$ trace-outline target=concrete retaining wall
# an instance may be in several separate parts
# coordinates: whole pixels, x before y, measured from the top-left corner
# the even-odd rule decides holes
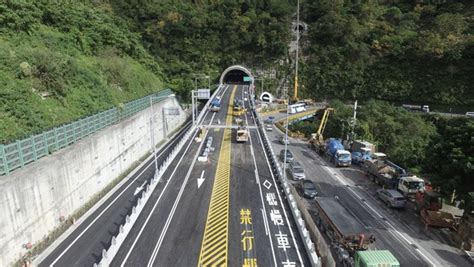
[[[21,169],[15,170],[9,175],[0,177],[0,267],[9,265],[26,253],[25,244],[33,244],[44,238],[66,218],[72,214],[106,186],[151,150],[151,133],[153,132],[155,144],[161,142],[164,136],[164,123],[168,134],[181,126],[187,117],[175,98],[169,98],[121,122],[92,135],[51,155],[45,157]],[[169,115],[163,116],[163,108],[179,108],[179,115]],[[153,114],[153,131],[151,129],[150,119]]]

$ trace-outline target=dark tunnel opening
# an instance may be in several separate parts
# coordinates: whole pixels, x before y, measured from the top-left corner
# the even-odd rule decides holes
[[[224,77],[223,82],[227,84],[249,84],[251,83],[249,75],[243,71],[239,70],[230,70]]]

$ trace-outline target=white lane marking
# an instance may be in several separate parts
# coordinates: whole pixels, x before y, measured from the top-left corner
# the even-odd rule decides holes
[[[152,209],[141,228],[137,236],[132,244],[132,245],[126,255],[126,256],[120,265],[123,266],[128,259],[128,258],[133,250],[146,225],[150,219],[153,214],[153,212],[161,199],[170,181],[174,176],[174,174],[180,165],[178,164],[173,171],[168,180],[166,180],[166,183]],[[189,149],[193,143],[193,141],[198,131],[195,131],[191,139],[189,140],[191,140],[185,150],[178,162],[181,162]],[[212,121],[216,113],[213,113],[211,120],[212,123]],[[201,142],[201,146],[203,143],[205,142]]]
[[[200,178],[197,179],[198,186],[198,190],[204,181],[206,179],[204,178],[203,178],[205,170],[203,170],[201,174]]]
[[[104,209],[83,231],[70,243],[68,247],[66,247],[63,251],[50,265],[51,266],[52,266],[71,248],[85,233],[107,210],[111,207],[132,184],[139,178],[140,178],[147,169],[155,163],[152,159],[149,164],[137,175],[135,179],[130,182],[123,190],[123,191],[118,194],[109,204]],[[175,142],[171,142],[156,156],[159,157]],[[176,136],[182,135],[187,131],[184,131],[180,133]]]
[[[255,168],[255,175],[257,180],[257,184],[259,189],[260,198],[263,209],[262,211],[264,215],[264,221],[267,221],[267,225],[266,225],[268,232],[269,233],[270,231],[268,224],[268,218],[265,216],[269,216],[267,214],[263,196],[262,188],[260,182],[258,170],[258,167],[256,161],[255,155],[253,149],[253,143],[251,135],[249,130],[249,139],[251,152]],[[272,236],[268,233],[269,241],[271,246],[272,254],[274,262],[274,266],[278,266],[274,247],[273,243]],[[248,121],[247,116],[245,113],[245,118],[246,124],[248,127]],[[258,136],[258,131],[257,134]],[[286,255],[286,250],[285,253]]]
[[[287,224],[290,231],[290,234],[292,238],[298,257],[299,260],[302,266],[304,266],[303,263],[302,257],[297,244],[292,228],[287,215],[286,209],[282,206],[281,208],[282,208],[285,218]],[[266,153],[263,153],[265,157],[270,174],[273,180],[273,182],[276,186],[277,183],[273,174],[270,162]],[[257,135],[259,139],[261,147],[262,147],[263,151],[265,151],[265,147],[264,147],[262,138],[261,137],[259,133],[258,135],[258,128],[257,130]],[[283,205],[283,200],[282,200],[280,192],[280,190],[275,190],[277,193],[279,200],[281,204],[280,205]],[[252,117],[255,124],[256,126],[256,121],[254,116],[252,112]]]
[[[143,184],[137,187],[134,193],[134,197],[135,196],[142,191],[147,182],[146,179]]]
[[[406,242],[411,246],[417,243],[409,237],[407,237],[397,229],[393,225],[390,219],[383,216],[379,213],[370,205],[366,201],[362,201],[362,205],[363,204],[371,210],[373,214],[377,215],[381,223],[384,223],[391,228],[390,233],[395,236],[395,234]],[[425,253],[429,255],[432,259],[434,257],[424,249],[424,253],[418,248],[414,248],[427,262],[433,266],[441,266],[441,264],[436,264],[431,261],[429,257],[425,255]],[[334,177],[343,185],[353,194],[359,199],[362,199],[359,194],[355,192],[349,184],[348,184],[337,175],[331,175]],[[331,167],[326,166],[322,166],[328,173],[332,173]]]
[[[152,255],[148,262],[147,266],[152,267],[161,246],[170,224],[173,218],[188,181],[192,171],[202,149],[202,147],[205,142],[203,141],[200,145],[193,158],[192,164],[190,166],[183,182],[181,186],[180,190],[169,214],[163,229],[155,246],[153,250]],[[216,113],[214,113],[209,124],[210,125],[214,119]],[[205,136],[203,137],[204,141],[208,133],[207,130]]]
[[[269,236],[269,227],[267,217],[265,215],[265,210],[264,212],[263,207],[261,210],[264,223],[265,231],[266,235]]]

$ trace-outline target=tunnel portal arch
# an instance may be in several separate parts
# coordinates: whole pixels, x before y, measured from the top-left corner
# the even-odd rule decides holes
[[[224,84],[226,82],[245,83],[249,84],[253,86],[254,84],[254,77],[249,69],[246,68],[240,65],[233,65],[224,70],[222,74],[221,73],[220,82],[219,80],[220,85]],[[244,76],[246,76],[245,75],[249,77],[249,81],[244,81],[243,79],[239,81],[238,82],[239,76],[239,75]]]

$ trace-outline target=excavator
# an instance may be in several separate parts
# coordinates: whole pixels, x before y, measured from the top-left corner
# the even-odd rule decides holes
[[[326,148],[326,144],[324,140],[323,134],[329,117],[330,112],[334,111],[334,109],[332,108],[326,108],[324,111],[319,127],[316,133],[313,133],[309,142],[310,143],[310,147],[316,151],[322,156],[325,152]]]
[[[445,228],[456,229],[456,221],[453,215],[447,212],[441,211],[442,207],[442,201],[441,194],[437,191],[435,191],[430,183],[426,183],[424,187],[416,192],[415,210],[419,211],[423,221],[426,226],[432,226],[441,228]]]

